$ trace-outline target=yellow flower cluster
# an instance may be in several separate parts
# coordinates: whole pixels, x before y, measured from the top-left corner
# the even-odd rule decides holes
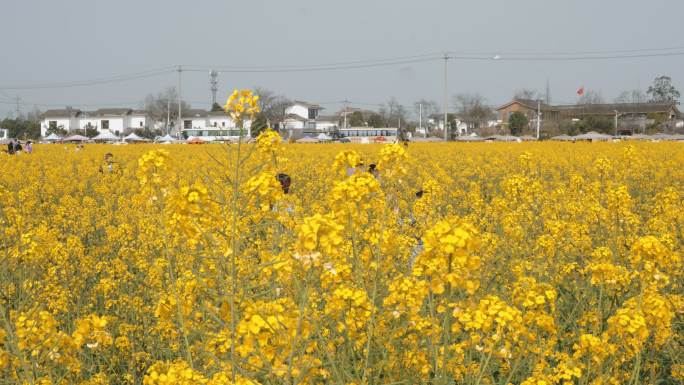
[[[260,111],[259,100],[259,96],[254,94],[251,90],[246,89],[238,90],[236,88],[228,98],[224,107],[224,111],[237,123],[241,126],[242,120],[248,117],[252,118]]]
[[[266,129],[253,141],[233,145],[89,145],[78,151],[68,145],[37,145],[31,155],[0,158],[0,384],[82,385],[127,384],[281,385],[290,384],[521,384],[532,385],[677,384],[684,380],[684,271],[681,260],[684,241],[684,153],[681,143],[446,143],[301,145],[284,143],[276,132]],[[240,123],[258,110],[259,100],[249,91],[236,91],[227,102],[227,112]],[[117,173],[99,173],[101,158],[111,151],[116,159]]]

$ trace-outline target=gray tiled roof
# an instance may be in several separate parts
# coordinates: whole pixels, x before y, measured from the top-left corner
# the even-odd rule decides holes
[[[189,109],[187,110],[182,112],[182,118],[194,118],[207,117],[209,113],[205,110],[201,109]]]
[[[78,109],[52,109],[48,110],[41,114],[41,118],[65,118],[74,117],[78,115],[81,111]]]

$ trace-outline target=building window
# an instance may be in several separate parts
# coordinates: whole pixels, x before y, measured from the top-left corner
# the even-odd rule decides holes
[[[217,122],[213,122],[213,127],[217,127]]]
[[[101,120],[101,128],[104,129],[109,129],[109,120]]]
[[[310,108],[308,111],[308,119],[316,119],[317,111],[316,109]]]
[[[225,127],[225,122],[224,120],[221,124],[222,127]]]
[[[57,127],[57,121],[49,121],[48,126],[52,129],[56,129]]]
[[[184,128],[187,129],[193,128],[192,127],[192,120],[184,120]]]
[[[140,128],[141,127],[143,127],[143,123],[141,120],[139,123]]]

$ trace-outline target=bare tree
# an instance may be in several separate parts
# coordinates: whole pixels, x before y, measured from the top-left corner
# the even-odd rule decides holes
[[[604,100],[600,92],[590,90],[583,93],[579,98],[577,102],[578,105],[585,104],[600,104],[604,103]]]
[[[458,109],[458,113],[463,120],[471,129],[478,128],[484,124],[492,114],[491,108],[485,104],[485,98],[476,93],[474,94],[459,94],[454,97],[454,104],[456,104]]]
[[[420,99],[414,103],[415,116],[418,117],[422,109],[422,115],[424,119],[429,116],[435,114],[439,111],[438,103],[432,100]]]
[[[143,104],[145,109],[152,118],[157,121],[164,121],[168,127],[172,124],[167,120],[167,116],[174,122],[178,117],[178,95],[175,87],[170,87],[156,95],[150,94],[145,97]],[[184,112],[190,109],[190,105],[184,101],[181,101],[181,110]]]
[[[260,113],[272,127],[279,128],[281,123],[286,119],[286,114],[285,110],[292,104],[292,101],[281,95],[277,95],[272,91],[262,87],[255,87],[255,92],[259,97],[259,104],[261,111]]]
[[[399,103],[395,97],[392,97],[388,102],[380,107],[379,112],[384,121],[386,126],[402,126],[402,127],[406,125],[406,118],[407,112],[405,107]]]
[[[514,94],[514,99],[525,99],[534,100],[541,99],[541,94],[536,91],[529,89],[522,88],[517,90],[516,90]]]
[[[647,95],[642,91],[637,89],[633,89],[635,90],[621,92],[614,100],[615,103],[645,103],[647,100]]]

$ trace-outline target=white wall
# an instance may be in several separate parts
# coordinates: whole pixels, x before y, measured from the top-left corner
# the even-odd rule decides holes
[[[236,128],[236,126],[232,119],[226,116],[211,116],[213,117],[209,117],[209,124],[210,128],[221,129],[232,129]],[[216,124],[216,127],[214,127],[214,124]]]
[[[308,112],[309,111],[308,107],[298,104],[296,104],[289,107],[285,110],[286,114],[294,114],[299,116],[305,119],[309,119]]]
[[[100,119],[91,117],[85,118],[82,117],[78,119],[78,125],[79,129],[84,130],[88,125],[90,122],[90,126],[99,130],[101,129],[100,124]]]
[[[328,131],[332,129],[338,128],[339,124],[337,122],[323,121],[317,121],[316,124],[316,130],[321,131]]]
[[[41,129],[41,136],[47,136],[46,132],[49,127],[49,121],[57,121],[56,126],[61,127],[68,131],[73,128],[77,128],[78,126],[76,119],[62,118],[46,118],[42,120]]]
[[[103,130],[102,120],[109,120],[109,126],[108,128],[110,132],[114,133],[118,131],[119,133],[123,133],[124,129],[127,128],[125,122],[125,117],[101,117],[99,119],[98,130]]]
[[[200,118],[194,117],[196,118],[188,119],[183,119],[184,121],[188,120],[192,120],[192,128],[195,129],[203,129],[207,128],[207,118]]]
[[[283,122],[285,130],[286,129],[303,129],[305,126],[304,122],[296,120],[286,120]]]
[[[146,116],[142,115],[130,115],[130,120],[127,127],[136,129],[143,128],[147,127],[147,120]]]

